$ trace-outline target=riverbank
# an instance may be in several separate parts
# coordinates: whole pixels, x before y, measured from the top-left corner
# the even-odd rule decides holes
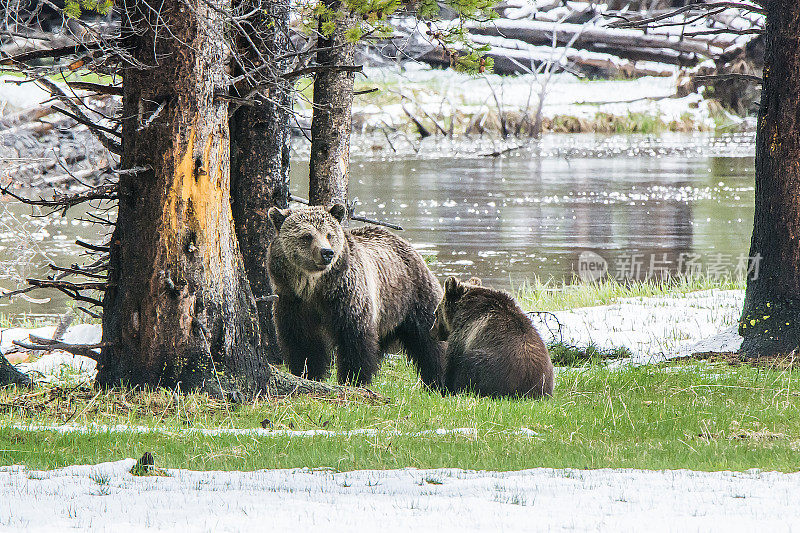
[[[546,133],[658,134],[670,132],[730,132],[753,131],[754,120],[729,114],[713,100],[704,99],[698,92],[678,97],[679,76],[613,80],[585,80],[570,74],[503,76],[493,74],[474,76],[408,62],[402,66],[368,67],[356,77],[357,94],[353,106],[353,133],[364,137],[366,141],[353,143],[354,156],[382,151],[390,152],[408,143],[419,151],[422,136],[499,140],[505,137],[526,142],[538,128],[537,115],[541,96],[541,132]],[[32,83],[20,84],[19,76],[0,75],[0,179],[19,187],[81,188],[80,181],[93,180],[95,171],[114,163],[115,158],[103,149],[86,127],[51,111],[49,105],[43,105],[50,95]],[[302,153],[311,115],[311,80],[299,80],[297,84],[295,143]],[[119,97],[102,97],[91,103],[107,114],[119,105]]]
[[[568,73],[503,76],[492,74],[476,76],[407,62],[404,66],[368,67],[356,79],[356,91],[374,91],[356,96],[353,105],[353,133],[392,132],[420,135],[458,135],[528,137],[534,135],[541,98],[541,132],[546,133],[636,133],[655,134],[667,132],[749,131],[754,127],[753,120],[732,115],[715,101],[703,97],[699,91],[684,95],[678,88],[683,79],[680,73],[667,77],[643,77],[636,79],[604,80],[587,80]],[[297,83],[302,95],[295,107],[301,118],[300,125],[310,125],[310,80]]]

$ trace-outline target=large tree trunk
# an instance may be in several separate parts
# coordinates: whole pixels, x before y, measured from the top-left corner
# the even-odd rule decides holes
[[[261,353],[258,316],[245,272],[234,231],[230,197],[228,105],[213,95],[226,90],[228,57],[222,11],[229,8],[230,0],[162,0],[157,11],[143,2],[122,1],[122,44],[143,66],[127,65],[124,72],[122,168],[149,167],[150,171],[120,178],[118,220],[111,242],[110,284],[103,301],[103,348],[98,364],[97,380],[101,385],[130,384],[201,389],[217,395],[250,394],[264,388],[271,372]]]
[[[25,374],[18,371],[4,356],[0,355],[0,387],[12,384],[30,384],[31,382],[30,378]]]
[[[291,86],[279,76],[285,69],[285,61],[276,61],[276,57],[287,54],[289,50],[288,29],[289,4],[287,0],[277,0],[269,4],[269,13],[257,10],[247,22],[257,31],[252,32],[249,40],[242,38],[240,43],[241,54],[255,65],[260,63],[259,55],[275,64],[268,70],[272,83],[269,92],[269,100],[260,101],[254,106],[241,106],[231,118],[231,146],[232,166],[231,170],[233,214],[237,235],[251,289],[256,299],[262,337],[262,346],[272,363],[281,360],[278,348],[272,314],[272,301],[268,298],[272,293],[267,268],[269,244],[274,236],[274,230],[267,216],[270,207],[288,208],[289,190],[289,112],[291,108]],[[251,0],[241,2],[244,13],[254,12]],[[245,82],[239,89],[240,96],[244,96],[252,87]]]
[[[795,0],[770,0],[765,3],[767,10],[764,79],[758,122],[756,149],[755,216],[750,256],[760,260],[757,278],[752,273],[748,280],[745,302],[739,328],[744,340],[740,351],[748,357],[789,353],[800,345],[800,4]]]
[[[317,73],[314,84],[313,98],[314,106],[311,129],[312,142],[310,160],[309,200],[311,205],[330,205],[337,202],[347,205],[349,170],[349,144],[351,129],[351,110],[353,97],[354,73],[328,68]],[[333,10],[341,10],[342,15],[336,22],[336,28],[328,38],[320,38],[318,44],[322,50],[316,54],[319,65],[330,67],[354,64],[355,44],[347,40],[346,32],[356,24],[353,16],[337,1],[327,0],[325,5]]]

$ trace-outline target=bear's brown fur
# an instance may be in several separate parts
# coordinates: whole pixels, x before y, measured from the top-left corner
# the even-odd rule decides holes
[[[346,208],[338,203],[331,208],[315,207],[281,210],[273,207],[268,214],[278,233],[269,248],[268,269],[272,284],[278,296],[274,314],[280,348],[287,363],[294,374],[320,380],[328,374],[333,348],[337,351],[337,375],[340,383],[367,384],[372,379],[388,346],[398,340],[428,386],[439,388],[444,346],[430,336],[436,306],[442,295],[442,289],[416,250],[406,241],[381,228],[370,226],[346,230],[341,225]]]
[[[473,278],[464,284],[453,277],[446,279],[444,297],[437,308],[435,321],[432,331],[434,337],[448,342],[444,366],[443,386],[445,391],[455,393],[471,391],[483,396],[499,397],[514,396],[540,397],[552,395],[554,384],[554,369],[546,347],[530,320],[508,293],[482,286],[479,278]]]

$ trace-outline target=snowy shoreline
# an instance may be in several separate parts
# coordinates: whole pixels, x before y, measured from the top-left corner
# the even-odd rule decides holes
[[[69,528],[89,528],[94,531],[187,530],[239,531],[250,528],[263,529],[266,522],[274,532],[323,526],[325,531],[365,531],[379,525],[382,531],[541,531],[560,530],[603,531],[752,531],[756,530],[791,531],[800,521],[800,509],[791,504],[800,487],[800,475],[752,470],[745,472],[696,472],[684,470],[650,471],[626,469],[577,470],[544,468],[507,472],[474,471],[457,469],[413,469],[336,472],[328,470],[291,469],[244,472],[166,470],[167,476],[136,477],[128,473],[136,461],[129,459],[109,463],[75,466],[49,471],[36,471],[17,466],[0,468],[0,530],[54,531]]]
[[[736,327],[744,296],[744,291],[711,289],[682,295],[624,298],[613,304],[553,312],[561,326],[561,332],[550,322],[533,319],[545,342],[561,341],[567,344],[578,346],[594,345],[602,349],[627,348],[633,356],[614,364],[650,364],[699,352],[735,352],[741,342]],[[65,371],[80,380],[89,381],[94,377],[96,363],[91,359],[59,351],[53,351],[34,361],[21,361],[11,354],[9,358],[20,371],[34,373],[36,378],[46,381],[57,381]],[[55,325],[31,330],[16,328],[0,331],[0,350],[7,352],[13,345],[13,340],[26,341],[29,334],[50,339],[55,331]],[[69,327],[62,341],[72,344],[94,344],[100,341],[102,333],[101,325],[79,324]]]
[[[546,90],[542,91],[543,77],[531,74],[508,76],[491,74],[479,76],[431,68],[420,64],[409,63],[402,67],[369,67],[357,78],[360,87],[380,89],[369,97],[356,97],[353,104],[353,133],[367,133],[388,128],[410,132],[418,130],[409,115],[413,115],[434,135],[452,127],[456,134],[479,134],[487,132],[497,136],[501,129],[498,110],[502,111],[508,130],[513,133],[518,126],[524,134],[535,119],[540,95],[544,94],[541,111],[544,131],[563,132],[604,132],[614,118],[648,117],[661,123],[660,127],[672,131],[713,131],[721,119],[730,126],[747,129],[752,121],[726,113],[717,103],[707,99],[697,92],[678,97],[676,93],[681,76],[678,72],[669,77],[648,76],[629,80],[600,80],[586,81],[568,73],[553,74],[546,83]],[[299,117],[310,121],[311,106],[300,101],[296,108]]]

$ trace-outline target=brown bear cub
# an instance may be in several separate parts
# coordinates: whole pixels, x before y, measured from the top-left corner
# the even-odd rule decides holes
[[[436,318],[432,331],[434,337],[448,342],[443,383],[444,390],[451,393],[472,392],[482,396],[499,397],[539,397],[552,395],[554,384],[554,369],[546,347],[530,320],[508,293],[482,286],[479,278],[472,278],[465,284],[453,277],[446,279],[444,296],[436,311]]]
[[[269,247],[268,268],[271,283],[278,298],[274,308],[274,316],[281,352],[292,373],[319,380],[327,376],[333,350],[337,351],[337,374],[339,383],[368,384],[377,372],[383,355],[389,345],[398,340],[428,386],[438,388],[444,347],[430,336],[435,309],[442,294],[441,287],[418,253],[408,242],[381,228],[369,226],[346,230],[340,225],[347,211],[343,205],[337,204],[329,208],[317,207],[286,209],[271,208],[268,214],[277,234]]]

